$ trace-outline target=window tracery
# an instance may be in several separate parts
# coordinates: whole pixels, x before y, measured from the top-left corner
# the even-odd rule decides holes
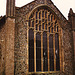
[[[29,40],[28,38],[29,42],[29,48],[28,46],[29,54],[29,72],[38,72],[53,71],[59,71],[60,69],[60,57],[59,50],[60,52],[59,45],[59,38],[60,26],[58,24],[56,17],[51,11],[46,8],[42,8],[44,7],[40,8],[39,8],[33,12],[29,18],[28,28],[29,30]]]

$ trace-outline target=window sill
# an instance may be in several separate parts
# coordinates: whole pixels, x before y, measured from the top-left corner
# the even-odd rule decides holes
[[[25,74],[44,74],[51,73],[49,74],[56,73],[60,73],[60,71],[47,71],[43,72],[29,72]]]

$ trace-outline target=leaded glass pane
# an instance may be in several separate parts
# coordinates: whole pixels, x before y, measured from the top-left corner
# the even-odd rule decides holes
[[[29,32],[29,72],[33,72],[34,70],[34,34],[33,30],[30,29]]]
[[[54,57],[53,44],[53,35],[50,35],[49,38],[49,49],[50,55],[49,53],[50,57],[50,71],[54,71]]]
[[[55,47],[56,59],[56,69],[57,71],[60,70],[60,65],[59,52],[59,35],[57,34],[55,34]]]
[[[41,36],[38,32],[36,35],[36,71],[41,71]]]
[[[45,31],[43,34],[43,69],[44,71],[48,71],[48,59],[47,46],[47,33]]]

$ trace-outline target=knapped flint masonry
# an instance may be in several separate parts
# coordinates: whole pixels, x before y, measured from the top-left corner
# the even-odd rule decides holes
[[[28,4],[21,7],[16,7],[15,4],[15,0],[7,0],[6,15],[0,17],[0,75],[75,75],[75,37],[75,14],[71,7],[68,16],[68,21],[59,10],[53,3],[51,0],[35,0]]]

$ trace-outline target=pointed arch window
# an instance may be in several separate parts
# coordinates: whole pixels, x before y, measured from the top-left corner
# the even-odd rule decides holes
[[[59,26],[56,18],[54,14],[52,13],[51,12],[51,11],[42,7],[43,8],[38,8],[38,9],[34,11],[34,15],[33,12],[29,18],[28,29],[29,27],[29,34],[28,32],[29,40],[28,38],[29,42],[28,49],[29,55],[28,53],[29,57],[28,55],[29,59],[29,72],[44,72],[49,71],[47,72],[52,71],[60,71],[60,52],[59,43],[60,39],[59,41],[60,36],[59,38],[60,32],[60,24]]]

